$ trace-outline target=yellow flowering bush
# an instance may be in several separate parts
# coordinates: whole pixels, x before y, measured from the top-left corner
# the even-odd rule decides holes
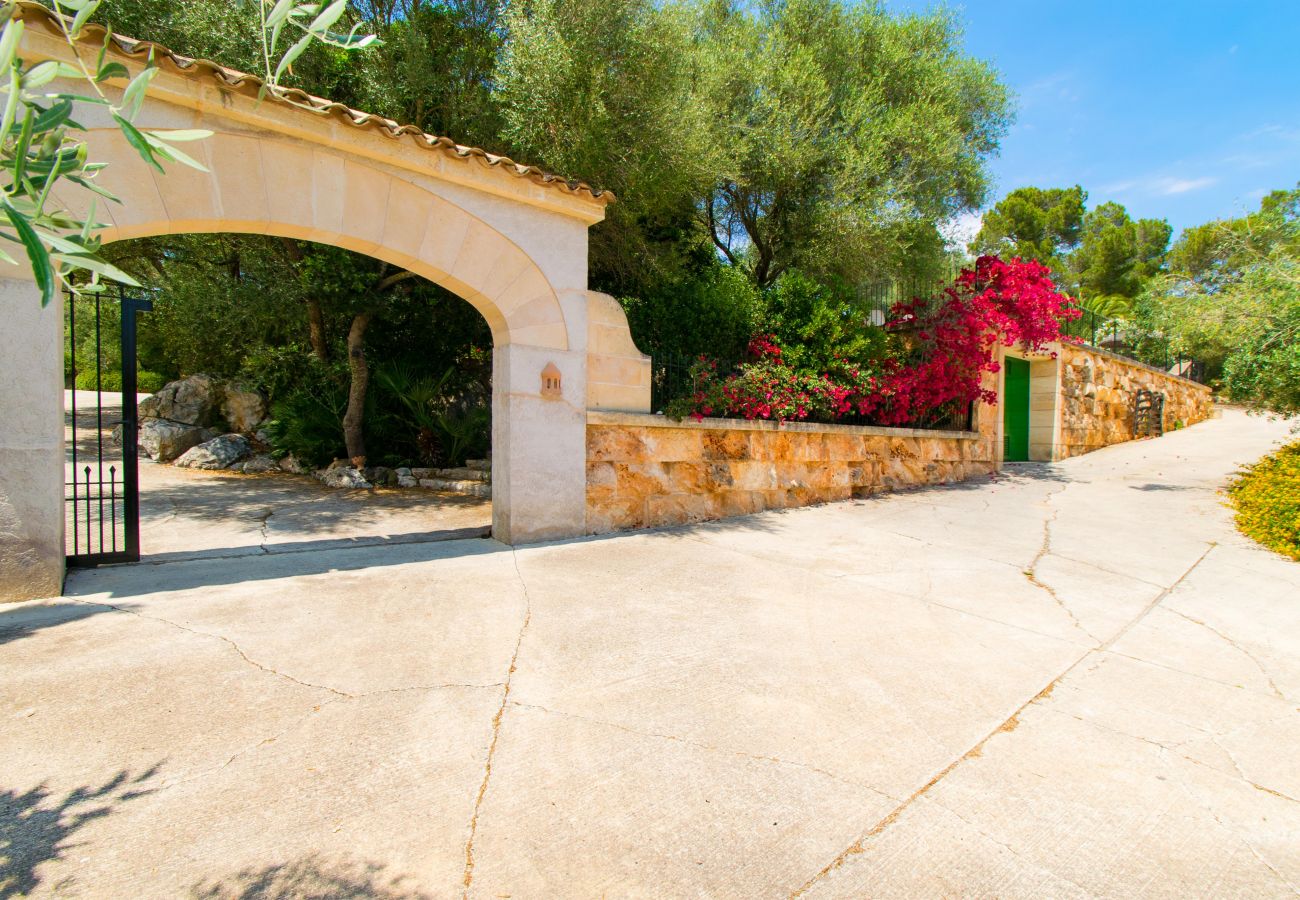
[[[1243,470],[1229,489],[1236,511],[1236,524],[1240,531],[1267,547],[1300,562],[1300,441],[1288,445]]]

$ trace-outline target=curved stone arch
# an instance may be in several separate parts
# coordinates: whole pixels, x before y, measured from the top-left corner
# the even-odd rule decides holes
[[[497,346],[516,344],[561,351],[571,349],[565,315],[557,293],[536,261],[500,230],[431,189],[394,174],[381,165],[263,135],[221,132],[193,146],[207,173],[172,163],[164,176],[156,172],[112,129],[92,130],[99,157],[109,164],[104,185],[124,202],[98,207],[104,242],[169,234],[226,232],[273,235],[314,241],[358,252],[407,269],[450,290],[474,306],[486,318]]]

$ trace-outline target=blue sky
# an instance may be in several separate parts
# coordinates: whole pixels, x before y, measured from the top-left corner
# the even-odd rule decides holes
[[[1017,96],[1017,117],[991,167],[996,181],[991,203],[1019,186],[1082,186],[1089,192],[1089,208],[1111,199],[1126,205],[1132,216],[1166,218],[1175,230],[1256,207],[1264,191],[1296,185],[1300,171],[1300,0],[1133,0],[1119,3],[1112,0],[970,0],[951,4],[964,23],[967,53],[992,63]],[[925,10],[934,4],[910,0],[887,0],[891,10]],[[960,231],[978,225],[967,220]]]

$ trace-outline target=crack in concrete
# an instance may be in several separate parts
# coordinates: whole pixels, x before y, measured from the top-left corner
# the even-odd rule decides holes
[[[1176,766],[1167,766],[1167,771],[1171,772],[1186,796],[1211,817],[1222,830],[1242,845],[1255,857],[1257,861],[1272,873],[1275,878],[1292,891],[1295,895],[1300,896],[1300,889],[1290,881],[1260,853],[1256,847],[1234,828],[1225,823],[1211,805],[1205,803],[1180,774]]]
[[[266,673],[304,687],[326,691],[339,697],[350,698],[356,696],[328,686],[304,681],[253,660],[236,642],[225,636],[192,628],[164,618],[148,615],[132,609],[102,602],[81,600],[77,598],[67,598],[83,605],[99,606],[132,615],[139,618],[164,624],[195,635],[212,638],[226,643],[249,665]]]
[[[1033,860],[1019,852],[1011,845],[999,839],[950,807],[932,798],[927,797],[926,801],[946,811],[967,825],[978,835],[1002,847],[1018,859],[1032,866],[1040,872],[1045,872],[1052,877],[1071,885],[1088,896],[1096,892],[1089,890],[1075,881],[1050,869],[1046,869]]]
[[[491,778],[493,762],[500,734],[502,722],[509,700],[513,676],[516,670],[521,645],[531,620],[531,600],[527,584],[519,567],[517,550],[511,547],[511,554],[517,576],[521,586],[525,603],[525,612],[508,669],[502,685],[503,689],[501,703],[492,720],[491,738],[488,749],[483,776],[475,801],[469,827],[469,833],[465,847],[465,863],[462,879],[462,899],[467,900],[472,883],[475,865],[474,846],[481,809]]]
[[[429,685],[423,685],[384,689],[346,696],[334,697],[314,706],[278,732],[240,749],[227,758],[222,764],[159,787],[158,792],[167,791],[185,784],[211,777],[226,769],[237,760],[278,741],[297,729],[328,706],[336,704],[353,702],[383,695],[440,690],[451,688],[486,689],[500,687],[500,683],[484,685],[465,683],[444,683]]]
[[[871,785],[848,778],[807,763],[713,745],[675,735],[640,730],[616,723],[553,709],[534,704],[511,701],[510,705],[517,708],[532,710],[614,730],[641,737],[671,741],[691,748],[722,755],[730,755],[753,761],[770,763],[807,770],[845,785],[869,791],[894,802],[900,802],[898,798]]]
[[[1097,648],[1085,652],[1051,680],[1045,687],[1018,707],[1010,716],[936,774],[869,830],[841,852],[818,872],[791,893],[790,898],[800,897],[822,879],[845,864],[851,857],[865,852],[868,842],[891,826],[912,804],[925,795],[963,762],[982,755],[984,746],[998,734],[1012,731],[1018,726],[1021,713],[1033,704],[1048,697],[1060,682],[1093,653],[1105,652],[1152,611],[1184,581],[1207,557],[1217,544],[1212,543],[1175,582],[1163,590],[1126,626]]]
[[[1081,624],[1073,612],[1065,603],[1053,587],[1040,579],[1037,574],[1037,569],[1044,558],[1052,554],[1051,542],[1052,538],[1052,527],[1060,513],[1060,509],[1056,508],[1043,520],[1043,538],[1037,553],[1023,573],[1031,585],[1045,592],[1068,617],[1074,628],[1085,635],[1096,644],[1100,640]],[[1067,482],[1057,490],[1048,492],[1043,501],[1044,506],[1051,508],[1052,499],[1070,486]]]
[[[1283,694],[1261,662],[1251,653],[1225,634],[1202,620],[1196,618],[1171,607],[1166,607],[1166,611],[1206,629],[1250,660],[1264,678],[1274,696],[1278,698],[1289,702],[1288,698]]]
[[[260,671],[300,686],[328,692],[338,699],[354,700],[367,698],[379,695],[450,688],[487,689],[503,686],[501,682],[483,684],[462,682],[451,682],[426,685],[416,685],[393,688],[386,688],[358,693],[350,693],[325,685],[305,681],[252,659],[238,643],[226,636],[189,627],[165,618],[145,614],[137,610],[98,601],[88,601],[73,597],[65,598],[78,604],[100,607],[131,615],[144,620],[160,623],[197,636],[206,637],[221,641],[235,651],[246,664]]]
[[[260,536],[259,547],[265,555],[271,552],[267,547],[268,533],[268,520],[275,512],[274,507],[267,507],[266,511],[262,515],[252,517],[259,522]]]

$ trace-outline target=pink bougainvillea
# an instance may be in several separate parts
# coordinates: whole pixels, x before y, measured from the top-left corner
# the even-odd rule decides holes
[[[771,335],[756,335],[749,344],[749,359],[732,373],[720,376],[713,362],[702,360],[693,370],[694,392],[668,411],[695,417],[726,416],[784,421],[812,418],[828,421],[865,418],[885,425],[906,425],[938,410],[956,408],[977,400],[995,404],[997,394],[981,387],[982,375],[998,371],[995,349],[999,344],[1035,352],[1062,338],[1061,325],[1082,315],[1072,300],[1057,290],[1046,267],[1036,262],[983,256],[935,299],[917,299],[895,306],[888,328],[901,335],[909,350],[900,358],[882,360],[876,372],[844,362],[822,373],[799,372],[784,363],[781,349]]]

